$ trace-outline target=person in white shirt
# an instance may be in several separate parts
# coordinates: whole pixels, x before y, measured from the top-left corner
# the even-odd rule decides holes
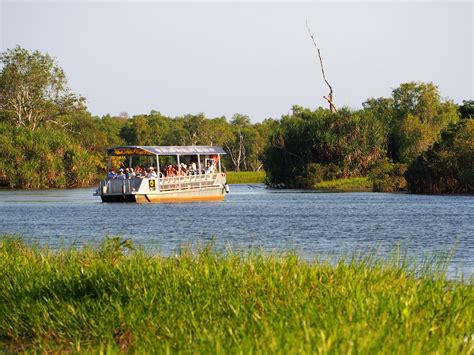
[[[148,172],[146,176],[144,177],[149,178],[156,178],[157,176],[156,172],[155,172],[153,167],[150,167],[146,170],[148,170]]]
[[[212,174],[214,171],[214,165],[210,163],[212,162],[208,161],[207,166],[205,172],[205,174]]]

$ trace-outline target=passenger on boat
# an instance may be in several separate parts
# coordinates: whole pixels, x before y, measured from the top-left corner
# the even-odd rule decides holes
[[[136,174],[133,168],[130,168],[129,177],[127,178],[131,179],[136,177]]]
[[[181,175],[183,176],[187,175],[188,171],[187,166],[185,163],[181,163],[180,166]]]
[[[156,172],[155,172],[153,167],[149,167],[147,170],[148,172],[146,176],[144,177],[149,178],[156,178],[157,176]]]
[[[166,170],[166,176],[169,177],[173,177],[174,175],[174,170],[172,166],[173,165],[168,165],[168,166]]]
[[[212,155],[211,157],[213,165],[215,166],[213,167],[217,166],[218,162],[218,155]]]
[[[126,175],[124,174],[124,170],[121,168],[120,168],[118,173],[115,178],[121,180],[126,179]]]
[[[142,167],[138,165],[135,168],[135,176],[138,177],[142,177],[144,176],[144,172]]]
[[[207,166],[205,172],[205,174],[212,174],[214,171],[214,165],[210,163],[212,162],[210,161],[208,161]]]
[[[189,167],[189,172],[190,170],[191,175],[197,174],[197,170],[196,163],[194,162],[192,162]]]
[[[113,170],[115,169],[111,169],[108,173],[107,178],[110,179],[115,179],[116,175],[115,171]]]

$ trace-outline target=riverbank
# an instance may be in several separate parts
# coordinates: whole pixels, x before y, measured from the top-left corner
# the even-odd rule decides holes
[[[111,238],[99,248],[67,249],[53,252],[49,249],[29,246],[17,239],[4,236],[0,242],[0,315],[0,351],[33,351],[44,352],[67,351],[127,351],[212,353],[245,352],[300,352],[343,353],[353,352],[418,353],[472,353],[473,310],[474,288],[472,283],[447,281],[444,276],[442,263],[431,261],[416,265],[400,253],[385,261],[372,256],[355,259],[342,259],[334,264],[322,261],[308,263],[293,255],[265,254],[261,251],[239,253],[207,246],[196,250],[184,249],[172,256],[150,255],[134,250],[129,242]]]
[[[317,191],[324,192],[373,192],[373,183],[366,177],[355,177],[353,178],[349,178],[323,181],[316,184],[313,189]]]
[[[373,183],[366,177],[355,177],[353,178],[349,178],[323,181],[316,184],[310,189],[321,192],[373,192]],[[242,184],[261,183],[265,183],[266,176],[265,171],[260,171],[258,172],[227,172],[227,183],[232,184]]]
[[[265,171],[251,172],[234,172],[230,171],[226,173],[227,181],[228,184],[244,184],[259,183],[263,183],[265,182],[265,178],[266,176]]]

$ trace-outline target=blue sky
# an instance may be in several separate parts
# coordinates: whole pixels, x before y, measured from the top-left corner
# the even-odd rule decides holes
[[[126,110],[130,115],[149,112],[153,109],[172,116],[202,112],[211,117],[224,115],[229,118],[235,113],[248,114],[255,123],[267,117],[278,118],[296,104],[308,107],[327,106],[322,96],[329,92],[321,77],[319,63],[305,28],[305,19],[309,21],[323,54],[328,78],[335,90],[336,105],[357,108],[369,97],[389,96],[392,89],[406,81],[432,81],[439,86],[442,95],[458,102],[473,98],[473,6],[471,2],[300,2],[200,2],[52,1],[18,1],[0,0],[0,43],[2,50],[19,45],[51,54],[65,70],[72,90],[86,97],[89,110],[95,115],[116,114]]]

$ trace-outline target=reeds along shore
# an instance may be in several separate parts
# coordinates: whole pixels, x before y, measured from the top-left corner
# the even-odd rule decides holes
[[[263,183],[265,182],[265,178],[266,176],[264,171],[252,172],[246,172],[248,171],[240,172],[236,172],[230,171],[226,173],[227,177],[227,183],[232,184],[244,184],[259,183]]]
[[[294,255],[266,254],[260,251],[236,252],[221,250],[212,245],[194,249],[186,248],[173,256],[149,255],[139,250],[130,250],[130,243],[119,239],[109,239],[100,247],[69,248],[53,251],[45,247],[29,246],[17,238],[5,236],[0,240],[0,351],[111,351],[222,353],[274,353],[302,352],[307,353],[473,353],[474,286],[471,281],[449,281],[444,277],[442,265],[435,260],[416,265],[406,256],[394,256],[390,261],[371,256],[343,259],[335,263],[321,262],[305,262]]]

